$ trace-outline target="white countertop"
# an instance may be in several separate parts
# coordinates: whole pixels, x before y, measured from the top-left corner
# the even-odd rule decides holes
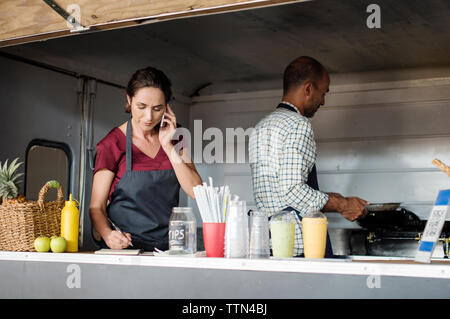
[[[412,258],[390,257],[360,256],[350,256],[345,259],[315,259],[295,258],[277,259],[273,258],[267,259],[239,259],[195,257],[156,256],[140,255],[136,256],[122,255],[99,255],[92,252],[72,253],[56,253],[16,252],[0,251],[0,261],[60,262],[69,263],[79,263],[100,264],[132,266],[168,267],[194,268],[251,271],[285,272],[294,273],[332,274],[353,275],[371,275],[450,279],[450,259],[433,259],[431,264],[415,263]]]

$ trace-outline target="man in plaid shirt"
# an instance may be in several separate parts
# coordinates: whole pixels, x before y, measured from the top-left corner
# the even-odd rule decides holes
[[[365,206],[368,202],[356,197],[345,198],[341,195],[336,193],[326,193],[319,191],[315,166],[316,156],[316,145],[310,119],[325,101],[325,95],[329,88],[329,76],[327,71],[319,62],[312,58],[303,56],[290,63],[284,72],[283,95],[282,101],[274,111],[259,122],[254,129],[250,139],[249,148],[254,197],[259,210],[267,211],[270,216],[282,210],[294,212],[297,219],[294,256],[301,256],[303,252],[302,234],[300,225],[300,221],[305,214],[311,211],[338,212],[349,220],[353,221],[367,213]],[[327,245],[325,257],[333,257],[331,243],[327,234]]]

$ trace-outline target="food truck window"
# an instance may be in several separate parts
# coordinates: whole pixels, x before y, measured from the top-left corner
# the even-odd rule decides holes
[[[50,180],[57,180],[62,186],[64,194],[64,198],[67,198],[70,191],[70,175],[72,163],[72,157],[70,149],[68,145],[64,143],[57,142],[38,139],[34,139],[29,143],[26,151],[25,174],[24,192],[27,200],[37,200],[39,192],[43,185]],[[57,191],[52,190],[47,193],[45,200],[50,201],[56,200]]]

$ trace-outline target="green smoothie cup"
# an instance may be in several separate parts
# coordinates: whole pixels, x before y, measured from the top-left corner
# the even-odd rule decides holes
[[[295,235],[295,228],[296,222],[293,216],[289,213],[280,215],[270,221],[270,227],[272,246],[272,251],[273,257],[280,258],[292,258],[293,256],[294,245]]]

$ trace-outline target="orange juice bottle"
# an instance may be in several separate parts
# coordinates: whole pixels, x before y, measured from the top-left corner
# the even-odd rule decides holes
[[[65,206],[62,210],[61,215],[61,237],[64,237],[66,241],[66,252],[78,252],[79,224],[79,211],[77,207],[77,203],[72,200],[72,194],[70,194],[69,201],[65,201]]]

